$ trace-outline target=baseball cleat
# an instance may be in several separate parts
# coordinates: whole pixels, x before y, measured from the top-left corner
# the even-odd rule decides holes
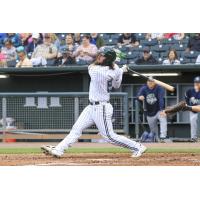
[[[141,157],[143,153],[145,153],[147,149],[147,147],[145,147],[145,146],[141,144],[140,148],[139,149],[139,150],[134,152],[131,157],[134,158]]]
[[[41,148],[41,149],[45,155],[51,155],[55,157],[60,158],[63,154],[63,152],[61,152],[57,150],[56,150],[55,146],[47,145],[43,145]]]
[[[191,138],[190,142],[195,143],[197,143],[198,142],[198,138]]]

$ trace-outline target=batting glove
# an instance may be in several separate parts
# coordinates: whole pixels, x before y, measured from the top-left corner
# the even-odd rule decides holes
[[[122,65],[124,66],[120,69],[122,69],[124,73],[127,72],[128,72],[129,68],[127,65]]]

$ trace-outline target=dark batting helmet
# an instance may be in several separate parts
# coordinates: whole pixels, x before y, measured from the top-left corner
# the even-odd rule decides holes
[[[102,64],[103,65],[108,66],[112,68],[113,67],[113,63],[116,59],[117,56],[115,51],[110,47],[104,47],[100,49],[99,53],[105,57],[106,58]]]

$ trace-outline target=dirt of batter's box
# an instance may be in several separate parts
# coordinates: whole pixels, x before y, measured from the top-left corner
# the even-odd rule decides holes
[[[49,166],[200,166],[200,154],[190,153],[145,153],[142,157],[138,158],[131,158],[129,153],[76,153],[78,154],[71,153],[67,153],[61,158],[55,158],[41,154],[0,154],[0,166],[22,166],[26,165]]]

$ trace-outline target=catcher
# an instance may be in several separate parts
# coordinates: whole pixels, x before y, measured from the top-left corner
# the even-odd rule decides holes
[[[197,142],[198,137],[197,139],[198,120],[198,112],[200,112],[200,77],[196,77],[194,80],[194,88],[187,90],[185,94],[185,101],[182,101],[175,105],[171,107],[166,108],[165,111],[166,114],[171,115],[175,114],[176,112],[183,111],[190,111],[190,117],[191,135],[191,141],[196,142]]]
[[[163,111],[168,115],[172,115],[178,113],[176,112],[185,111],[200,112],[200,105],[191,106],[187,105],[185,101],[182,101],[177,104],[170,107],[168,107]]]

